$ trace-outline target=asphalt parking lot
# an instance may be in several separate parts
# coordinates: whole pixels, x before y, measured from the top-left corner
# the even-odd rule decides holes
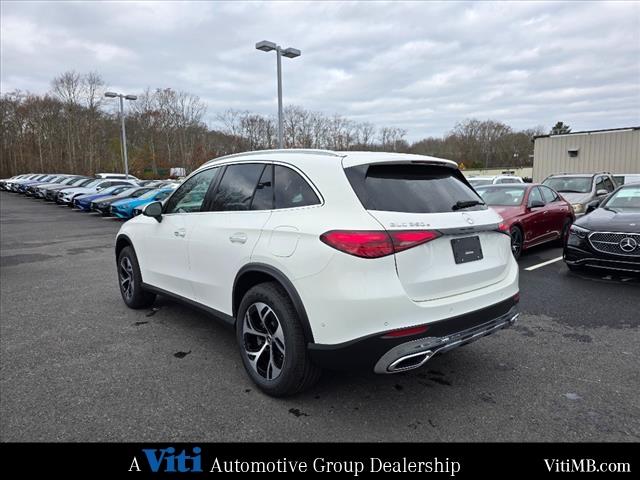
[[[521,317],[518,326],[431,360],[423,369],[399,375],[327,373],[311,391],[289,399],[273,399],[259,392],[245,375],[232,331],[198,311],[162,298],[148,311],[130,311],[122,302],[117,284],[113,246],[120,222],[0,191],[0,435],[2,441],[582,441],[640,441],[640,280],[632,277],[570,273],[562,261],[539,265],[562,255],[559,247],[537,248],[521,257]]]

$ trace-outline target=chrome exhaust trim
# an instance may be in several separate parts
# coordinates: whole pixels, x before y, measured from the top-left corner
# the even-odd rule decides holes
[[[499,330],[511,327],[516,323],[520,315],[515,306],[510,311],[498,318],[484,324],[443,337],[427,337],[407,342],[396,346],[388,351],[379,359],[374,368],[374,373],[385,374],[398,373],[422,367],[425,363],[438,353],[443,353],[458,347],[465,345]]]

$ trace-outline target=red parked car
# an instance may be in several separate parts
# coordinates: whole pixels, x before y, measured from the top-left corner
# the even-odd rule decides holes
[[[571,204],[565,200],[554,190],[546,186],[538,184],[508,184],[504,185],[490,185],[475,188],[487,205],[497,211],[502,217],[511,234],[513,255],[517,260],[524,249],[550,241],[564,241],[575,218]]]

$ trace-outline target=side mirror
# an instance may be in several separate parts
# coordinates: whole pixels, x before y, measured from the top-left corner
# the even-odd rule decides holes
[[[603,196],[608,194],[609,192],[607,190],[603,189],[600,189],[596,191],[596,195],[599,196]]]
[[[587,204],[587,207],[585,213],[586,214],[591,212],[598,208],[601,202],[598,200],[594,201],[593,201]]]
[[[545,203],[539,200],[534,200],[530,202],[529,208],[533,209],[536,208],[544,207],[545,205]]]
[[[143,209],[142,215],[154,218],[159,222],[163,221],[162,220],[162,202],[153,202],[146,205]]]

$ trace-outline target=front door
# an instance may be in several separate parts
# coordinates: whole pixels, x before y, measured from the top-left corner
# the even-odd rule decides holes
[[[155,224],[148,229],[147,244],[143,250],[145,270],[142,272],[144,281],[149,284],[189,299],[194,300],[194,295],[189,278],[190,274],[189,243],[190,237],[202,214],[201,210],[207,192],[220,168],[210,168],[195,175],[186,180],[173,194],[167,201],[160,222],[153,220]]]

